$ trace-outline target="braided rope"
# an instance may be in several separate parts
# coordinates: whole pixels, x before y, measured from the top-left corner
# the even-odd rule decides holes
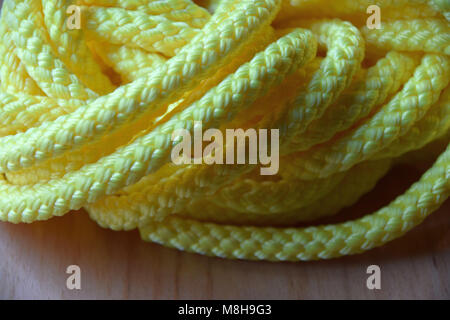
[[[139,229],[143,239],[186,251],[227,258],[276,261],[324,259],[363,252],[399,237],[420,223],[450,196],[450,144],[422,178],[387,206],[362,218],[338,224],[299,228],[295,224],[335,214],[369,192],[397,161],[414,158],[414,153],[434,143],[444,149],[448,143],[450,120],[450,45],[449,2],[444,0],[339,0],[196,0],[4,0],[0,23],[0,220],[16,223],[46,220],[84,207],[100,226],[117,230]],[[172,141],[172,132],[183,128],[194,134],[196,121],[202,122],[203,129],[254,128],[280,129],[280,172],[274,176],[259,176],[260,164],[172,164],[170,154],[179,141]],[[382,11],[382,29],[368,29],[366,7],[377,4]],[[81,29],[68,30],[66,10],[72,5],[78,5],[82,14]]]

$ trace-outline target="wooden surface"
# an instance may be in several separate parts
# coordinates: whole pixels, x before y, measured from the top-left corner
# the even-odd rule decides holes
[[[184,253],[141,241],[137,232],[116,232],[102,229],[89,219],[85,212],[73,212],[63,217],[29,225],[15,225],[0,222],[0,298],[15,299],[34,298],[95,299],[105,298],[120,299],[175,299],[212,298],[216,299],[267,298],[276,299],[345,298],[361,299],[368,298],[429,298],[450,299],[450,203],[448,202],[422,224],[404,237],[385,246],[361,255],[327,261],[292,263],[278,263],[231,261]],[[365,197],[356,205],[332,221],[345,219],[369,212],[386,204],[418,178],[419,174],[416,169],[401,167],[381,181],[375,191]],[[80,265],[82,289],[71,291],[66,288],[66,267],[73,264]],[[366,268],[373,264],[380,265],[382,289],[377,291],[368,290],[366,286]]]

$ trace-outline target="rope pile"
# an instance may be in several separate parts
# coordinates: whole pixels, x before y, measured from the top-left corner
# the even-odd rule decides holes
[[[227,258],[262,260],[301,260],[324,259],[363,252],[399,237],[417,225],[442,204],[450,194],[450,88],[450,29],[448,0],[206,0],[4,0],[0,26],[0,220],[16,223],[46,220],[84,207],[100,226],[117,230],[139,229],[142,239],[191,252]],[[280,130],[280,172],[274,176],[260,176],[258,165],[176,164],[171,162],[172,134],[176,129],[194,130],[194,121],[201,121],[203,128],[263,128]],[[383,208],[358,219],[338,224],[296,228],[299,223],[335,214],[369,192],[395,163],[415,160],[418,153],[430,153],[430,146],[441,153],[432,167],[402,195]],[[67,29],[67,8],[75,4],[81,8],[81,29]],[[368,28],[366,8],[376,3],[381,9],[381,29]]]

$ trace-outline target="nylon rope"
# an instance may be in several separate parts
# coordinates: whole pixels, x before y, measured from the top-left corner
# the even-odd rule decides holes
[[[450,29],[448,0],[197,0],[4,0],[0,26],[0,220],[15,223],[33,223],[83,208],[102,227],[118,230],[139,230],[142,239],[182,250],[224,258],[281,261],[325,259],[359,253],[384,244],[408,232],[439,207],[450,196]],[[259,165],[173,164],[170,155],[177,142],[170,139],[174,130],[183,128],[193,133],[195,121],[201,121],[203,128],[276,128],[280,130],[280,171],[274,176],[259,176]],[[404,193],[382,209],[358,219],[336,224],[302,227],[298,224],[333,215],[355,203],[374,186],[395,164],[440,154],[430,169]],[[374,29],[366,25],[368,6],[375,4],[381,8],[382,28]],[[81,28],[68,30],[67,9],[74,4],[81,9]]]

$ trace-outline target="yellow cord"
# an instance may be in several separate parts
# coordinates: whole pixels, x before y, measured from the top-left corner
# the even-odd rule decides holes
[[[167,0],[4,0],[0,27],[0,220],[15,223],[46,220],[84,207],[99,225],[116,230],[130,230],[138,228],[143,239],[179,249],[217,257],[260,260],[304,260],[323,259],[358,253],[384,244],[402,235],[421,222],[450,196],[450,29],[448,0]],[[280,172],[274,176],[260,176],[259,165],[173,164],[169,156],[176,143],[171,138],[176,129],[194,130],[194,121],[201,121],[203,128],[280,128]],[[385,207],[362,218],[338,224],[299,228],[296,224],[335,214],[369,192],[397,161],[411,159],[431,143],[439,145],[443,151],[433,166],[407,191]],[[369,28],[367,8],[375,4],[381,8],[381,29]],[[76,4],[81,10],[80,29],[69,29],[67,9]]]

